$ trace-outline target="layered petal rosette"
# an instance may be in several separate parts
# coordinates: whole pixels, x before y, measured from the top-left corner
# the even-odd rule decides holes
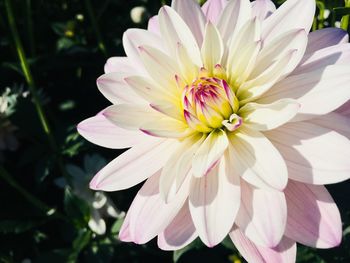
[[[209,0],[201,7],[193,0],[174,0],[171,7],[163,6],[158,15],[150,19],[148,30],[128,29],[122,39],[127,57],[113,57],[107,61],[104,74],[97,81],[98,89],[112,104],[96,116],[81,122],[78,127],[80,134],[93,143],[113,149],[131,148],[104,167],[89,184],[93,190],[114,191],[126,189],[146,180],[130,207],[120,233],[120,240],[142,244],[158,236],[158,246],[165,250],[178,250],[198,237],[209,247],[217,245],[228,235],[242,255],[250,262],[295,262],[296,242],[313,247],[326,248],[337,246],[341,240],[341,220],[337,206],[323,185],[344,181],[350,177],[350,136],[349,105],[342,106],[350,99],[350,47],[347,34],[339,29],[331,28],[309,33],[315,11],[315,0],[287,0],[278,10],[270,0],[257,0],[252,3],[248,0]]]

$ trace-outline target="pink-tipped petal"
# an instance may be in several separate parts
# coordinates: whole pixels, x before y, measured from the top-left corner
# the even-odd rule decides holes
[[[158,15],[154,15],[156,16],[151,17],[148,22],[148,28],[147,26],[148,31],[149,31],[158,35],[160,35],[160,31],[159,24]]]
[[[137,145],[122,154],[112,161],[100,171],[94,177],[90,184],[90,188],[95,190],[112,191],[127,189],[145,180],[163,167],[166,162],[171,155],[176,144],[176,142],[169,140],[155,139],[150,137],[143,143]]]
[[[272,13],[276,11],[276,8],[274,4],[271,0],[256,0],[252,2],[252,13],[253,17],[257,17],[258,19],[263,20],[270,16]]]
[[[182,207],[188,195],[188,184],[183,186],[179,192],[177,197],[173,202],[166,204],[159,194],[159,184],[160,172],[159,172],[148,179],[144,184],[134,199],[127,213],[127,220],[123,225],[120,232],[121,238],[124,238],[137,244],[142,244],[146,243],[159,234],[169,225]]]
[[[134,65],[131,60],[127,57],[110,57],[106,62],[105,67],[104,65],[104,70],[107,75],[107,73],[116,72],[134,74],[140,70],[139,68],[135,67],[135,63]]]
[[[273,39],[284,33],[293,29],[304,29],[307,33],[311,28],[316,8],[316,4],[314,0],[287,0],[270,16],[264,21],[262,34],[263,40],[267,43]],[[297,17],[300,19],[295,19]]]
[[[287,165],[289,178],[302,182],[312,184],[328,184],[340,182],[350,178],[350,164],[349,160],[350,152],[350,140],[331,129],[306,122],[296,122],[294,123],[289,123],[275,130],[264,133],[272,142],[282,155]]]
[[[241,180],[241,185],[242,197],[240,209],[237,216],[236,223],[248,238],[256,244],[265,247],[273,248],[279,244],[284,234],[287,218],[287,207],[284,194],[281,192],[256,188]]]
[[[172,3],[172,7],[182,18],[192,32],[198,44],[200,47],[203,41],[204,30],[206,19],[197,1],[193,0],[173,0]]]
[[[113,149],[119,149],[128,148],[138,144],[142,142],[146,138],[143,134],[137,131],[132,131],[123,129],[113,124],[102,114],[99,114],[95,116],[85,120],[79,123],[77,127],[79,134],[89,141],[100,146]]]
[[[163,232],[158,235],[158,247],[164,250],[171,251],[178,250],[184,247],[192,242],[199,235],[196,233],[196,229],[192,221],[192,220],[187,201],[185,204],[172,221]]]
[[[249,262],[256,263],[294,263],[296,260],[296,242],[286,237],[284,237],[281,241],[276,247],[272,248],[268,248],[256,245],[245,236],[239,228],[235,227],[233,231],[230,233],[230,237],[235,246],[239,251],[242,256]]]
[[[205,15],[207,20],[210,21],[215,24],[217,23],[223,10],[227,4],[228,1],[226,0],[209,0],[205,2],[206,3],[202,6],[202,10]]]
[[[144,104],[147,102],[133,91],[127,84],[124,79],[131,74],[130,73],[116,72],[111,72],[100,76],[97,80],[97,85],[99,90],[108,100],[114,104],[129,103]]]
[[[228,43],[228,41],[233,35],[237,34],[242,27],[247,21],[251,19],[251,5],[249,0],[238,0],[236,1],[229,1],[223,10],[217,24],[217,26],[225,43]]]
[[[290,180],[285,192],[286,196],[288,211],[288,217],[286,231],[287,236],[300,243],[305,245],[320,248],[328,248],[337,246],[340,244],[342,236],[342,224],[339,211],[332,198],[324,186],[314,186],[301,183]]]
[[[312,54],[318,50],[328,47],[344,43],[348,43],[349,41],[349,37],[347,32],[342,29],[336,28],[327,28],[319,30],[318,30],[311,32],[308,36],[308,43],[307,48],[305,52],[305,59]]]
[[[199,236],[204,243],[209,247],[213,247],[222,241],[228,234],[232,227],[240,205],[240,186],[239,175],[234,173],[230,160],[227,155],[226,157],[222,157],[218,164],[205,176],[201,178],[192,178],[189,202],[190,211]]]

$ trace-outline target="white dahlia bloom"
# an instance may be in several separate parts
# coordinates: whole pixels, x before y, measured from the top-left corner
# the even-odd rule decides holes
[[[142,244],[158,236],[158,246],[165,250],[178,250],[198,237],[209,247],[217,245],[228,235],[243,256],[250,262],[295,262],[296,242],[313,247],[326,248],[337,246],[341,240],[341,219],[337,206],[323,185],[347,180],[350,175],[350,127],[348,109],[341,109],[341,113],[333,112],[350,99],[350,48],[346,32],[332,28],[309,33],[315,11],[315,0],[288,0],[277,10],[270,0],[258,0],[252,3],[248,0],[208,0],[202,8],[193,0],[174,0],[171,7],[163,6],[158,15],[150,20],[148,30],[130,29],[125,32],[123,42],[127,57],[115,57],[108,60],[105,69],[106,73],[97,80],[99,91],[114,104],[96,116],[81,122],[78,127],[80,134],[93,143],[113,149],[131,148],[104,167],[91,181],[90,187],[97,190],[114,191],[126,189],[146,180],[130,207],[120,233],[120,240]]]

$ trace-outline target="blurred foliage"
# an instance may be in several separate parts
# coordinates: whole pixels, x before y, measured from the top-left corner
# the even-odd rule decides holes
[[[221,245],[211,249],[205,248],[198,239],[187,247],[174,253],[158,250],[155,240],[146,245],[136,245],[120,242],[117,237],[123,218],[108,217],[104,218],[107,229],[104,234],[98,234],[90,224],[92,219],[103,214],[96,214],[96,208],[78,193],[72,179],[72,173],[62,173],[68,163],[75,164],[75,170],[91,179],[92,173],[87,167],[96,167],[102,157],[91,157],[86,164],[86,155],[97,152],[107,160],[111,160],[123,151],[107,150],[89,143],[82,139],[76,132],[76,123],[95,114],[109,104],[98,91],[95,85],[96,78],[103,73],[103,67],[107,57],[124,55],[121,38],[124,31],[131,27],[146,27],[148,18],[157,13],[160,6],[170,2],[165,0],[13,0],[15,20],[28,62],[36,82],[38,101],[44,108],[52,128],[52,136],[58,146],[56,150],[49,146],[47,137],[41,126],[33,104],[33,96],[25,80],[21,65],[17,57],[17,52],[6,17],[5,0],[0,0],[0,94],[8,99],[6,112],[1,114],[0,119],[4,118],[16,128],[10,131],[18,143],[17,149],[0,148],[0,202],[1,206],[0,225],[0,262],[35,262],[89,262],[188,262],[195,260],[202,262],[244,262],[229,240],[225,240]],[[350,262],[350,205],[348,191],[350,184],[345,183],[328,187],[341,210],[344,223],[344,238],[340,247],[328,250],[317,250],[300,246],[298,250],[298,263]],[[345,27],[350,11],[348,0],[346,7],[343,0],[317,1],[317,12],[312,30],[332,26]],[[121,210],[126,212],[138,187],[126,191],[110,193],[107,198]],[[64,177],[65,182],[60,189],[57,185],[57,180]],[[277,6],[284,1],[276,1]],[[132,11],[136,6],[140,9]]]

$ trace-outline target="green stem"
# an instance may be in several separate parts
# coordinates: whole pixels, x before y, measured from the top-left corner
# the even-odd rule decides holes
[[[90,20],[92,24],[93,29],[96,35],[98,43],[98,46],[102,53],[107,57],[108,55],[108,53],[102,37],[102,35],[99,28],[96,17],[91,4],[90,0],[85,0],[85,3],[86,7]]]
[[[348,30],[349,25],[349,21],[350,15],[346,15],[342,17],[341,22],[341,28],[346,31]],[[350,7],[350,0],[345,0],[345,7]]]
[[[64,215],[60,213],[54,208],[52,208],[48,206],[40,200],[34,196],[16,182],[14,178],[10,176],[10,174],[2,167],[0,167],[0,178],[1,178],[5,181],[12,187],[16,190],[30,203],[36,207],[46,215],[49,216],[55,216],[61,219],[65,219]]]
[[[68,183],[71,183],[70,177],[65,171],[63,163],[59,154],[57,145],[55,141],[45,113],[42,106],[37,92],[36,85],[29,66],[18,31],[16,26],[15,19],[12,6],[12,0],[5,0],[5,3],[8,20],[13,39],[14,39],[16,50],[20,61],[21,67],[33,99],[36,110],[43,129],[48,139],[51,148],[54,153],[57,154],[57,159],[59,168],[63,176],[67,179]]]
[[[5,0],[6,9],[11,32],[14,40],[16,49],[26,81],[28,84],[31,94],[32,94],[37,113],[45,133],[47,136],[50,144],[52,148],[56,151],[57,147],[53,139],[52,133],[45,114],[44,112],[38,96],[35,83],[33,78],[31,72],[28,62],[25,55],[24,51],[18,32],[15,22],[12,6],[11,0]]]

